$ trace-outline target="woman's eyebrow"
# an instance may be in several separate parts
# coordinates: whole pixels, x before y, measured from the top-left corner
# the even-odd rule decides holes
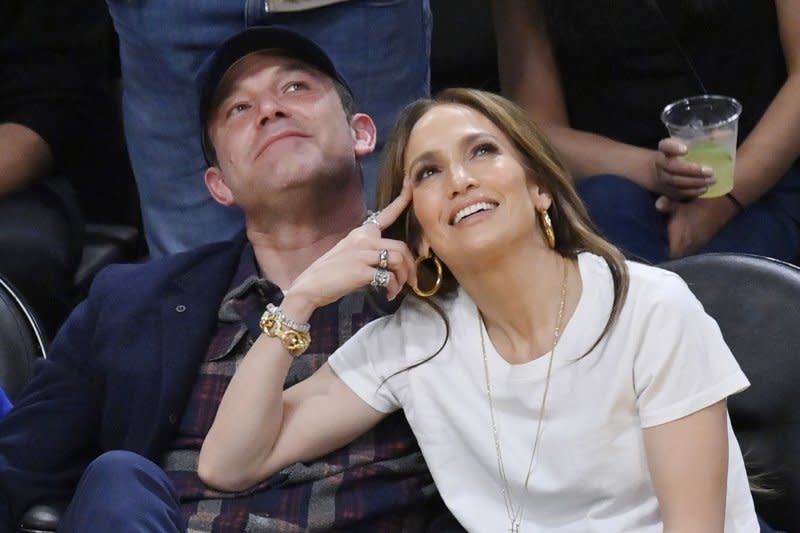
[[[483,139],[481,138],[495,139],[495,137],[489,133],[482,131],[468,134],[461,138],[458,142],[462,149],[469,146],[478,140]],[[408,166],[409,172],[416,165],[422,162],[426,162],[435,158],[436,154],[439,150],[434,148],[421,153],[412,160]]]

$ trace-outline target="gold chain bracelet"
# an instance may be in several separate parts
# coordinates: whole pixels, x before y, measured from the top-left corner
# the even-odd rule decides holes
[[[260,326],[263,332],[270,337],[279,338],[283,346],[292,357],[298,357],[304,353],[311,344],[310,327],[309,323],[297,323],[287,318],[280,309],[272,304],[268,305],[260,320]]]

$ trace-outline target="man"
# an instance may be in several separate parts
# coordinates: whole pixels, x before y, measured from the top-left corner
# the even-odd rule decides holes
[[[262,333],[258,321],[268,302],[279,303],[293,278],[365,218],[358,158],[374,150],[376,128],[369,116],[352,112],[347,85],[322,50],[295,32],[276,28],[252,28],[225,42],[208,60],[200,75],[204,152],[211,165],[204,176],[212,197],[225,206],[239,206],[246,221],[245,236],[143,264],[111,267],[98,276],[88,297],[69,318],[25,394],[0,425],[0,523],[10,526],[35,501],[69,498],[83,475],[61,528],[66,531],[328,531],[419,531],[425,527],[425,511],[435,490],[403,415],[392,417],[368,435],[319,461],[294,465],[248,490],[237,494],[218,493],[205,487],[197,476],[197,456],[227,383],[251,343]],[[310,321],[315,340],[306,354],[295,361],[286,385],[308,377],[342,341],[378,314],[365,290],[319,310]]]
[[[119,37],[123,85],[123,109],[127,143],[139,192],[144,227],[151,258],[230,238],[241,230],[243,220],[239,211],[221,208],[202,185],[202,153],[193,141],[199,133],[195,100],[185,93],[203,59],[225,39],[253,25],[281,25],[319,42],[346,78],[361,108],[375,118],[380,136],[387,134],[400,110],[411,101],[428,93],[431,18],[428,0],[209,0],[201,2],[159,2],[106,0]],[[375,158],[364,159],[364,196],[371,205],[375,195]]]

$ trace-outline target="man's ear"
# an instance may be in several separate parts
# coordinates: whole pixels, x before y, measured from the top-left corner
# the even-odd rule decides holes
[[[375,148],[377,135],[377,129],[374,122],[370,116],[362,113],[357,113],[350,119],[350,125],[355,143],[354,149],[357,157],[361,158],[373,152]]]
[[[225,182],[223,173],[217,166],[210,166],[205,172],[204,177],[205,183],[212,197],[219,203],[225,206],[232,206],[235,202],[232,192]]]

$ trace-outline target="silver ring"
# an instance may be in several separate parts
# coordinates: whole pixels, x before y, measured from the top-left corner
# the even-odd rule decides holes
[[[388,250],[386,249],[379,249],[379,259],[378,268],[382,269],[386,269],[388,266]]]
[[[370,286],[377,288],[384,288],[388,286],[390,280],[390,276],[389,272],[385,269],[381,268],[376,268]]]
[[[373,224],[377,226],[379,230],[380,228],[380,224],[377,219],[378,215],[379,215],[380,211],[373,212],[369,210],[366,218],[363,222],[362,225]]]

